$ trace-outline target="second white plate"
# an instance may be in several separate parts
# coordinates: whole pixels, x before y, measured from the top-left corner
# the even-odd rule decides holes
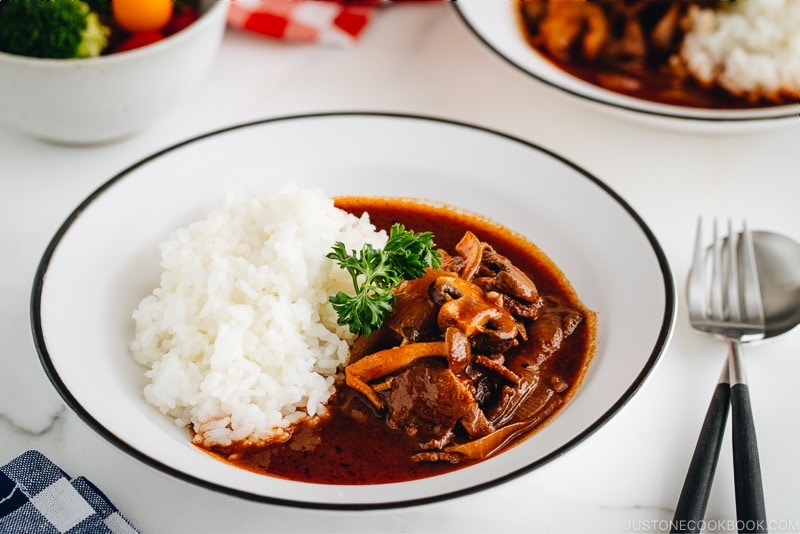
[[[707,133],[735,133],[797,123],[800,119],[800,104],[777,106],[749,109],[703,109],[656,103],[613,92],[575,77],[560,69],[533,49],[525,39],[512,1],[460,0],[452,5],[469,28],[484,44],[501,58],[540,82],[576,99],[576,101],[629,120],[654,126],[678,130]]]

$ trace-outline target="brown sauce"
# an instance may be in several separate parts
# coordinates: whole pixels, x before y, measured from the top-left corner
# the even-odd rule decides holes
[[[594,85],[625,95],[657,103],[698,108],[723,109],[746,109],[772,106],[776,103],[762,100],[754,101],[736,96],[718,87],[703,88],[691,78],[678,78],[664,69],[654,66],[636,75],[637,84],[635,88],[625,83],[620,83],[614,72],[582,64],[572,64],[549,58],[554,65],[574,76]]]
[[[542,16],[549,0],[516,0],[519,26],[529,45],[556,67],[590,84],[621,94],[657,103],[697,108],[730,109],[758,108],[798,102],[797,95],[785,95],[777,101],[751,95],[743,96],[732,94],[718,86],[703,86],[685,72],[685,68],[672,63],[671,59],[678,55],[683,32],[678,24],[669,45],[654,46],[650,38],[670,5],[679,4],[685,9],[690,5],[713,6],[714,2],[706,0],[675,0],[654,2],[650,0],[631,0],[615,2],[594,2],[597,6],[585,5],[586,10],[601,5],[608,18],[609,30],[605,51],[626,46],[622,28],[626,23],[622,19],[625,12],[638,14],[629,16],[627,23],[636,23],[644,37],[643,49],[632,54],[601,52],[595,57],[588,58],[582,51],[582,37],[586,35],[588,22],[584,21],[579,29],[570,23],[575,21],[567,18],[554,33],[559,36],[555,41],[547,39]],[[554,50],[554,42],[565,43],[560,38],[574,32],[575,41]]]
[[[418,450],[418,443],[401,431],[389,428],[362,397],[337,394],[329,401],[329,414],[313,423],[302,423],[289,441],[249,450],[232,449],[209,451],[220,459],[245,469],[268,475],[305,482],[339,484],[375,484],[405,481],[437,475],[472,465],[475,461],[467,460],[454,464],[447,462],[414,462],[409,459]],[[569,283],[547,257],[525,239],[481,217],[414,201],[365,197],[340,197],[335,200],[337,206],[356,215],[368,211],[372,222],[379,228],[387,230],[396,221],[415,231],[433,231],[437,247],[450,251],[467,230],[471,231],[510,259],[535,281],[542,294],[558,296],[584,310]],[[543,375],[555,375],[569,384],[552,411],[544,414],[538,426],[515,441],[521,441],[555,415],[578,388],[594,351],[594,315],[587,311],[587,318],[542,369]],[[360,403],[360,410],[371,416],[355,419],[343,411],[342,405],[346,399]],[[337,391],[348,387],[339,381]]]

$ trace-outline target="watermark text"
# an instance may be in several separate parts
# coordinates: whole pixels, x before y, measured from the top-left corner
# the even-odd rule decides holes
[[[789,534],[800,533],[800,519],[796,520],[745,521],[732,519],[674,520],[665,520],[632,520],[628,522],[624,532],[637,533],[657,533],[677,531],[682,532],[731,533],[743,531],[756,532],[769,532],[775,534]]]

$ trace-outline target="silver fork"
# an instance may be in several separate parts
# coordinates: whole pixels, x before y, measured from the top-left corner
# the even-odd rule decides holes
[[[700,218],[697,228],[693,261],[688,282],[687,292],[690,323],[695,329],[723,338],[728,344],[729,354],[707,412],[677,505],[672,527],[672,532],[698,532],[703,519],[724,433],[729,403],[732,411],[732,433],[737,522],[741,532],[766,532],[766,516],[756,438],[742,356],[742,342],[764,338],[765,323],[752,236],[744,221],[741,234],[735,233],[729,220],[727,237],[719,237],[716,219],[713,225],[713,239],[709,250],[703,240],[703,226]]]

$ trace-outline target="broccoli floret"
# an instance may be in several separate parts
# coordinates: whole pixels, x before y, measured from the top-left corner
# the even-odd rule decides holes
[[[97,14],[90,9],[89,5],[80,0],[0,0],[0,50],[13,54],[46,58],[79,58],[99,56],[107,45],[111,29],[102,24]]]

